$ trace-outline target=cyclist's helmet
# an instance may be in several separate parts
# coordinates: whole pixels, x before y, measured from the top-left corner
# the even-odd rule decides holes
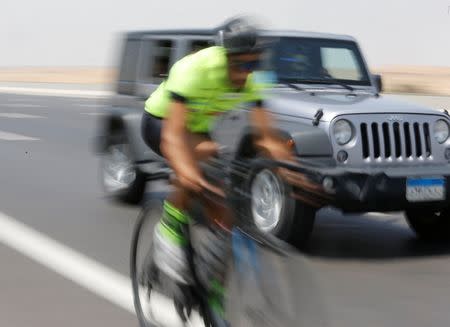
[[[218,28],[217,35],[217,44],[224,47],[227,51],[227,53],[232,54],[258,52],[262,51],[258,37],[258,30],[255,24],[251,23],[249,19],[242,17],[234,18],[227,21],[221,26]]]

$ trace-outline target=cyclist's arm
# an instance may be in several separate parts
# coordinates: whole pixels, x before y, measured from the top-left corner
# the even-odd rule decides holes
[[[255,127],[257,136],[254,143],[269,156],[278,160],[292,160],[292,152],[289,148],[284,140],[277,133],[274,128],[274,120],[270,113],[262,106],[262,102],[258,101],[255,107],[250,113],[250,118],[253,126]]]
[[[253,125],[256,129],[260,139],[268,139],[274,137],[274,133],[272,128],[273,124],[272,118],[267,110],[263,106],[262,101],[256,101],[254,108],[250,111],[250,118]]]
[[[209,183],[204,177],[199,166],[199,162],[208,158],[217,152],[217,145],[213,142],[191,133],[187,130],[186,126],[188,109],[182,97],[177,97],[171,102],[168,115],[164,121],[161,134],[161,149],[164,155],[175,172],[178,179],[182,186],[191,190],[198,192],[206,189],[218,195],[223,196],[223,193],[221,189]]]
[[[163,125],[161,135],[161,150],[178,177],[183,179],[182,183],[188,183],[188,187],[194,190],[198,191],[200,190],[198,182],[202,177],[199,167],[195,159],[193,149],[189,146],[188,142],[186,126],[187,120],[187,114],[188,110],[186,105],[183,101],[172,100],[167,117],[163,122]]]
[[[161,151],[175,172],[180,181],[184,186],[194,190],[199,191],[198,182],[201,176],[200,170],[194,153],[194,149],[189,145],[187,134],[188,99],[197,95],[198,91],[204,83],[204,73],[202,67],[193,56],[187,56],[174,64],[170,71],[166,83],[166,87],[171,99],[166,117],[163,123],[161,134]]]
[[[271,87],[271,82],[262,75],[256,73],[252,73],[247,80],[246,87],[254,104],[254,108],[250,111],[250,120],[253,127],[255,128],[256,136],[254,140],[255,144],[262,152],[271,157],[280,160],[292,160],[292,152],[276,130],[275,127],[275,122],[270,112],[264,108],[264,89]]]

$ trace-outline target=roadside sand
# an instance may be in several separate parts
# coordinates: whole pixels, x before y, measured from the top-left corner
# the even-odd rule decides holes
[[[385,90],[390,93],[430,94],[431,95],[450,95],[450,67],[442,67],[398,66],[388,66],[372,70],[376,73],[381,74]]]
[[[402,66],[388,66],[373,69],[374,72],[382,75],[385,93],[400,93],[419,94],[442,95],[450,96],[450,67]],[[83,68],[73,67],[44,67],[34,68],[25,67],[21,68],[0,68],[0,82],[5,83],[9,82],[14,83],[63,83],[72,84],[111,84],[115,80],[117,73],[114,68],[95,68],[87,67]]]
[[[110,84],[116,77],[116,71],[112,68],[94,68],[88,67],[84,68],[72,67],[21,67],[19,68],[0,68],[0,82],[41,83],[85,84]]]

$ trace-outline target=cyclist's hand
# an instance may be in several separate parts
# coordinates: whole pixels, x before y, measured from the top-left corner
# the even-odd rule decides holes
[[[202,178],[201,183],[202,191],[208,191],[217,195],[221,197],[225,197],[225,194],[223,190],[216,186],[208,182],[207,180],[203,179]]]
[[[322,185],[312,180],[304,174],[299,172],[295,172],[285,168],[278,168],[277,173],[289,184],[296,187],[300,191],[295,193],[296,198],[314,207],[319,208],[328,204],[331,200],[331,196],[324,191]],[[260,145],[269,157],[278,161],[287,161],[296,162],[293,153],[287,144],[283,141],[276,138],[268,138],[261,141]]]
[[[277,171],[283,179],[292,186],[296,187],[298,191],[295,193],[294,197],[306,203],[313,207],[319,208],[329,204],[332,199],[330,195],[325,192],[322,185],[312,180],[302,173],[289,170],[290,169],[281,168]]]
[[[179,184],[184,188],[198,193],[205,191],[211,192],[219,196],[224,197],[224,192],[219,188],[208,182],[198,170],[194,168],[186,167],[183,170],[178,172],[177,175]]]
[[[196,193],[200,192],[202,190],[201,181],[203,177],[201,173],[197,167],[191,165],[186,163],[181,166],[176,172],[177,179],[175,181],[178,185],[185,189],[192,191]]]
[[[199,178],[196,176],[185,174],[177,174],[177,178],[176,183],[180,185],[183,188],[194,192],[197,193],[201,191],[201,187],[200,185]]]
[[[275,160],[284,161],[293,161],[294,159],[293,153],[286,143],[281,140],[274,138],[269,138],[262,140],[259,144],[267,156]]]

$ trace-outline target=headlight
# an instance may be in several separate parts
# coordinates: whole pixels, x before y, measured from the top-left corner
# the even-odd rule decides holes
[[[448,123],[444,120],[440,119],[441,120],[437,120],[434,126],[434,136],[437,142],[439,143],[443,143],[448,139],[450,131],[449,132],[449,127]]]
[[[339,145],[344,145],[348,143],[353,137],[353,129],[351,123],[346,120],[342,119],[337,121],[334,125],[333,129],[334,137],[336,141]]]

